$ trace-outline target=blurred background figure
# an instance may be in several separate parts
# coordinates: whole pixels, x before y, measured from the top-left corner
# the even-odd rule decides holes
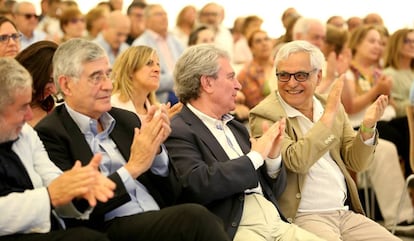
[[[91,40],[95,39],[98,35],[108,23],[107,19],[109,14],[109,10],[106,8],[97,6],[88,11],[85,17],[87,34],[86,38],[90,40]]]
[[[263,22],[263,20],[259,17],[255,15],[252,15],[245,17],[241,28],[241,32],[242,34],[238,40],[234,44],[234,54],[233,63],[236,65],[243,65],[251,61],[253,57],[252,58],[252,53],[248,44],[247,41],[251,34],[253,32],[260,29]],[[239,67],[236,67],[236,72],[238,72]]]
[[[108,56],[111,65],[113,65],[117,57],[130,46],[126,42],[126,40],[131,28],[130,19],[120,11],[116,10],[109,13],[107,20],[108,24],[104,26],[101,32],[94,41],[104,48]]]
[[[189,44],[186,45],[191,46],[199,44],[206,43],[214,44],[215,37],[215,33],[214,32],[211,28],[207,26],[201,25],[192,31],[189,36],[188,43]]]
[[[20,43],[21,35],[18,31],[16,25],[9,18],[2,16],[0,16],[0,57],[15,57],[18,53],[20,50]]]
[[[363,22],[362,18],[361,18],[357,16],[353,16],[349,18],[348,18],[346,22],[347,24],[348,31],[351,31],[363,24]]]
[[[130,32],[126,41],[127,44],[132,45],[132,42],[142,34],[145,30],[144,10],[147,5],[145,2],[139,1],[134,1],[128,6],[127,11],[127,16],[130,18],[131,28]]]
[[[60,23],[61,29],[64,34],[59,43],[62,43],[70,39],[75,38],[80,38],[86,36],[86,25],[85,18],[81,11],[80,11],[78,7],[72,7],[74,6],[67,8],[62,12],[62,13],[60,17]]]
[[[229,29],[223,25],[223,21],[225,16],[225,11],[223,7],[214,2],[210,2],[203,6],[199,12],[198,20],[200,24],[207,25],[211,27],[215,32],[215,40],[216,46],[225,50],[229,53],[231,61],[233,61],[234,52],[234,48],[233,37]]]
[[[43,31],[49,35],[49,38],[53,39],[55,41],[59,42],[60,40],[63,36],[64,35],[62,30],[61,30],[59,18],[62,12],[61,9],[61,0],[44,0],[40,3],[42,3],[42,8],[45,12],[39,23],[37,28],[42,31]]]
[[[329,17],[326,23],[337,27],[338,28],[343,29],[347,28],[346,23],[346,22],[343,17],[338,15],[334,15],[334,16]]]
[[[272,41],[266,32],[262,30],[257,30],[252,33],[248,39],[248,45],[252,53],[252,60],[243,66],[237,77],[242,87],[241,90],[245,97],[245,105],[250,109],[254,107],[270,93],[269,81],[270,82],[276,83],[276,75],[273,67],[272,50]]]
[[[133,46],[143,45],[148,46],[156,50],[160,61],[161,74],[160,85],[156,93],[158,101],[161,103],[165,103],[169,102],[173,105],[179,101],[174,92],[174,83],[172,74],[174,69],[175,63],[184,50],[184,48],[178,39],[173,34],[168,31],[168,15],[162,5],[156,4],[149,4],[145,9],[145,20],[146,30],[133,42]]]
[[[30,2],[24,1],[18,3],[14,5],[13,12],[14,22],[17,28],[22,35],[20,42],[21,46],[21,50],[25,49],[29,45],[38,41],[46,39],[47,36],[46,33],[40,30],[36,29],[38,25],[39,21],[39,17],[36,13],[35,6]]]
[[[194,28],[197,14],[197,10],[194,6],[190,5],[189,5],[182,8],[177,17],[175,26],[172,30],[172,32],[178,39],[182,44],[185,47],[189,46],[188,45],[188,39],[191,32]]]

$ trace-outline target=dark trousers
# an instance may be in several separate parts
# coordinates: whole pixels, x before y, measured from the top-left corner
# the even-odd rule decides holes
[[[105,234],[103,234],[100,232],[86,228],[79,227],[77,228],[73,228],[66,230],[62,230],[54,231],[47,233],[25,234],[17,234],[0,237],[0,241],[109,241]]]
[[[404,160],[405,172],[405,177],[409,176],[412,172],[409,162],[409,134],[407,117],[401,117],[390,120],[392,121],[379,121],[377,124],[377,128],[379,133],[379,137],[394,143],[397,148],[399,156]]]
[[[204,207],[200,205],[192,204],[183,204],[162,209],[159,211],[152,211],[125,217],[116,218],[106,223],[105,231],[111,240],[122,241],[158,241],[163,240],[186,241],[230,241],[221,221]]]

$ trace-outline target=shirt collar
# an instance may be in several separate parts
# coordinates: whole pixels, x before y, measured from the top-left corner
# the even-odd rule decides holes
[[[191,105],[192,104],[186,103],[187,107],[198,117],[202,120],[202,122],[212,126],[225,125],[234,118],[232,115],[228,114],[223,115],[221,119],[221,120],[216,119],[211,117],[200,111]]]
[[[282,106],[286,113],[288,118],[299,117],[299,116],[304,117],[305,117],[300,111],[294,108],[284,101],[279,92],[277,92],[277,95]],[[315,121],[319,120],[322,115],[324,110],[322,105],[320,101],[314,96],[313,97],[313,119],[315,119],[311,121]]]
[[[97,120],[91,118],[74,110],[65,103],[65,107],[67,108],[69,114],[80,129],[83,134],[86,134],[90,132],[96,135],[98,134],[97,127]],[[105,132],[109,135],[112,131],[116,122],[115,120],[109,113],[105,112],[106,113],[103,113],[99,119]]]

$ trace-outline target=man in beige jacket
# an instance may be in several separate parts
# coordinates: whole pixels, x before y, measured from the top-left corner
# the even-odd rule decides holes
[[[287,186],[279,201],[280,206],[287,219],[327,240],[399,240],[383,227],[363,215],[363,211],[358,196],[356,186],[347,169],[358,172],[367,169],[372,160],[378,137],[378,133],[375,127],[387,104],[388,100],[386,96],[380,96],[366,112],[359,131],[354,131],[341,104],[341,93],[343,86],[343,77],[336,80],[328,97],[324,98],[315,94],[315,90],[322,78],[322,68],[324,57],[321,51],[315,46],[305,41],[294,41],[285,45],[279,50],[275,59],[276,73],[278,80],[278,91],[271,94],[250,112],[250,122],[252,135],[256,137],[261,135],[261,128],[263,120],[273,122],[286,117],[286,131],[281,151],[282,160],[287,169]]]

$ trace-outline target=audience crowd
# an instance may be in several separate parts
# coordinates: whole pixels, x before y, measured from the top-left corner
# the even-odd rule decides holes
[[[136,0],[126,7],[122,0],[102,1],[84,14],[74,0],[41,0],[39,16],[34,3],[27,1],[0,0],[0,164],[0,241],[29,240],[224,240],[246,241],[279,240],[401,240],[397,235],[414,237],[414,189],[405,190],[405,179],[413,173],[414,160],[409,160],[412,149],[406,108],[414,107],[414,28],[404,27],[390,33],[381,15],[372,12],[348,18],[333,13],[326,22],[305,16],[292,7],[285,9],[280,19],[285,30],[283,35],[273,38],[261,27],[264,22],[260,15],[239,16],[230,29],[222,24],[227,11],[217,2],[209,2],[200,8],[190,5],[183,6],[174,23],[169,22],[169,11],[163,5]],[[362,200],[366,201],[362,188],[372,188],[379,208],[377,215],[366,217]]]

